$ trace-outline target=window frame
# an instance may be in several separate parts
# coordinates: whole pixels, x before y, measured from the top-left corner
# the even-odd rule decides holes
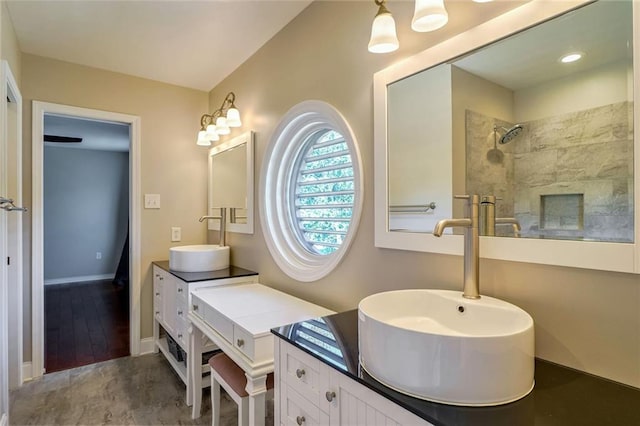
[[[316,281],[326,276],[336,268],[347,252],[356,234],[362,210],[363,198],[362,165],[356,138],[346,120],[338,110],[326,102],[315,100],[308,100],[300,103],[291,108],[283,117],[272,135],[263,160],[260,188],[262,196],[260,204],[260,216],[262,231],[270,253],[281,270],[294,279],[305,282]],[[318,254],[311,252],[293,227],[298,223],[294,216],[296,196],[293,176],[299,172],[301,158],[305,152],[305,143],[309,137],[318,132],[332,128],[343,136],[350,152],[353,171],[354,197],[352,213],[349,229],[340,247],[331,254]]]

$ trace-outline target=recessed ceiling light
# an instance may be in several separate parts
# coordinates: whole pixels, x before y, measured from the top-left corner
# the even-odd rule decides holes
[[[473,0],[473,2],[480,3],[486,3],[494,1],[492,0]]]
[[[571,63],[580,60],[583,56],[584,54],[580,52],[573,52],[562,56],[559,60],[560,62],[565,63]]]

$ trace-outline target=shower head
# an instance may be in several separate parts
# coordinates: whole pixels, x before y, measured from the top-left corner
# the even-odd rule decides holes
[[[498,128],[498,126],[494,127],[494,131],[500,130],[505,133],[500,137],[498,142],[502,145],[506,144],[510,142],[518,136],[523,130],[523,125],[517,124],[512,127],[508,129],[502,127]]]

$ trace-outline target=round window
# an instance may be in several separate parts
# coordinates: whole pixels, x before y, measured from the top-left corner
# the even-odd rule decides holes
[[[348,249],[358,224],[362,205],[361,162],[355,138],[346,121],[338,111],[329,104],[318,101],[304,101],[287,112],[278,126],[269,144],[263,163],[261,185],[263,199],[260,204],[262,229],[269,249],[279,267],[292,278],[302,281],[313,281],[324,277],[336,267]]]

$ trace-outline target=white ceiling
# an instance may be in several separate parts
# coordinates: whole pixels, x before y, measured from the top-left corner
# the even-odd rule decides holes
[[[517,90],[538,85],[545,82],[614,62],[632,59],[633,30],[631,21],[632,5],[631,1],[609,1],[595,3],[501,41],[458,60],[452,61],[456,66],[510,89]],[[580,61],[570,64],[563,64],[558,61],[562,55],[580,50],[585,56]]]
[[[246,60],[306,7],[312,0],[49,0],[8,0],[7,4],[21,51],[27,53],[141,77],[205,91],[209,91]]]

